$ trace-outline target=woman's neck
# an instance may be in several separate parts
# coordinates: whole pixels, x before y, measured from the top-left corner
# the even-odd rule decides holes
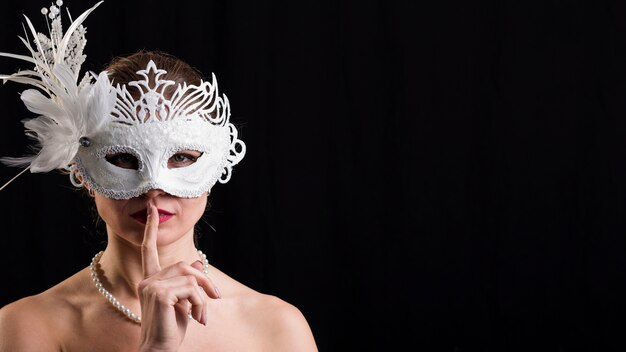
[[[137,298],[137,285],[144,279],[142,266],[141,245],[132,243],[115,233],[107,226],[108,239],[108,243],[99,263],[104,277],[111,287],[112,291],[120,295],[131,296]],[[195,261],[200,259],[195,246],[193,238],[193,229],[175,241],[158,247],[159,257],[159,262],[162,269],[181,261],[190,264]]]

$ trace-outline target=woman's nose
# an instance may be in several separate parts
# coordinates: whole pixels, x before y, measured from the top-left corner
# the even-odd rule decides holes
[[[161,189],[152,189],[142,195],[143,197],[150,198],[154,198],[167,193]]]

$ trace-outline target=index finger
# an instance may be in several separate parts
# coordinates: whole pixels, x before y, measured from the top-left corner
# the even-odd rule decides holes
[[[146,278],[153,275],[161,270],[159,262],[157,246],[157,236],[159,221],[159,219],[157,207],[150,203],[147,210],[147,218],[143,241],[141,246],[142,256],[142,263],[144,278]]]

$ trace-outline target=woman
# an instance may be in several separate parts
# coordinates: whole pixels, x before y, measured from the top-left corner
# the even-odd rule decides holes
[[[92,193],[99,214],[106,224],[108,241],[106,249],[95,256],[90,266],[41,294],[19,300],[0,309],[0,351],[316,351],[316,346],[308,324],[297,308],[277,298],[258,293],[236,281],[209,264],[194,243],[194,226],[204,213],[210,188],[218,181],[227,183],[233,166],[242,159],[246,149],[229,120],[228,100],[219,96],[216,83],[204,82],[196,71],[182,61],[163,53],[143,52],[115,60],[101,75],[78,80],[85,31],[81,23],[99,4],[77,18],[64,36],[38,37],[33,33],[32,60],[5,53],[0,55],[23,59],[36,65],[36,69],[2,77],[6,79],[38,87],[22,93],[22,99],[30,110],[42,116],[24,123],[27,129],[40,143],[39,153],[34,157],[4,160],[13,165],[25,165],[33,172],[46,172],[55,169],[68,170],[72,183]],[[60,10],[54,5],[48,10],[54,31]]]

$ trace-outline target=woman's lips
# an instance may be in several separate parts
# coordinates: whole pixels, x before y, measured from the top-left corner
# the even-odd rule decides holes
[[[140,223],[145,225],[147,222],[147,209],[143,209],[143,210],[138,211],[130,215],[132,218]],[[159,224],[160,224],[172,218],[175,214],[162,209],[157,209],[159,217]]]

